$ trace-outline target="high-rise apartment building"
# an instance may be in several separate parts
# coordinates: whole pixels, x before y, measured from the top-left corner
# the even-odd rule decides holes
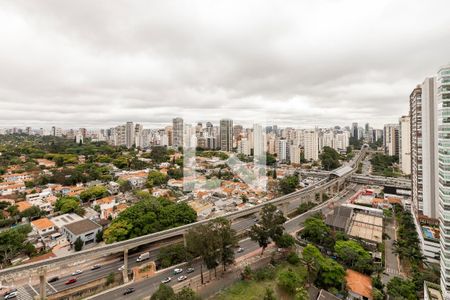
[[[399,156],[399,134],[400,128],[399,124],[386,124],[384,127],[384,146],[385,152],[387,155],[394,156]]]
[[[435,78],[431,77],[425,79],[423,83],[417,86],[412,92],[410,96],[411,137],[411,169],[412,191],[412,209],[417,218],[423,216],[434,219],[438,219],[438,207],[437,203],[438,193],[437,185],[438,185],[437,171],[438,167],[437,146],[437,108],[435,96]]]
[[[318,160],[319,158],[319,149],[318,134],[316,130],[308,130],[310,131],[305,131],[303,135],[304,139],[304,156],[306,160]]]
[[[226,152],[232,151],[233,147],[233,121],[230,119],[224,119],[220,120],[220,147],[222,151],[228,151]]]
[[[400,126],[399,145],[399,162],[402,172],[406,175],[411,175],[411,120],[410,116],[402,116],[399,121]]]
[[[135,142],[135,130],[133,122],[127,122],[125,126],[125,145],[127,148],[131,148]]]
[[[441,277],[440,275],[441,285],[441,289],[446,300],[450,298],[450,64],[441,68],[438,72],[436,82],[436,89],[435,93],[437,106],[438,124],[437,130],[438,134],[438,159],[439,163],[438,167],[439,185],[439,210],[440,232],[440,244],[441,248],[440,257]]]
[[[301,162],[301,149],[300,147],[295,145],[291,145],[290,148],[289,152],[290,156],[290,163],[293,164],[300,164]]]
[[[288,157],[288,147],[287,140],[283,138],[282,139],[278,139],[276,143],[276,151],[277,157],[279,161],[287,161]]]
[[[359,136],[359,132],[358,123],[354,122],[356,123],[352,123],[351,136],[357,139],[361,138]]]
[[[183,119],[178,117],[173,119],[173,124],[172,128],[173,132],[172,137],[172,146],[177,148],[179,147],[183,147],[183,137],[184,133],[183,124]]]

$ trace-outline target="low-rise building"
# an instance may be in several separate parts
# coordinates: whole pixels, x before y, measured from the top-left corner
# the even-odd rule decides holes
[[[79,238],[83,241],[84,245],[90,244],[96,242],[96,237],[97,233],[101,231],[102,227],[94,221],[87,219],[83,219],[83,220],[72,223],[64,226],[62,230],[63,233],[66,237],[68,241],[72,244]]]
[[[51,221],[47,218],[42,218],[31,222],[31,225],[34,231],[35,231],[41,236],[47,235],[55,232],[56,228],[53,222]]]
[[[65,214],[51,218],[50,220],[56,227],[56,229],[61,231],[64,226],[83,220],[83,218],[78,215],[74,213],[67,213],[69,214]]]

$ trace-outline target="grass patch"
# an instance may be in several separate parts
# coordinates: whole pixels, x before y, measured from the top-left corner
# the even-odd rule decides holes
[[[270,288],[274,290],[276,299],[287,300],[293,300],[294,296],[289,295],[280,290],[277,286],[277,278],[279,273],[285,271],[289,269],[293,270],[299,273],[304,280],[306,279],[306,269],[302,266],[294,266],[284,263],[276,267],[276,278],[272,280],[258,281],[254,279],[246,281],[240,281],[225,289],[216,296],[211,299],[216,300],[258,300],[263,299],[267,288]]]

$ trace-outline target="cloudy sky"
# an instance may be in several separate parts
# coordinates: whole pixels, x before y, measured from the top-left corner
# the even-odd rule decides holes
[[[41,1],[0,1],[0,126],[18,126],[107,127],[131,120],[152,127],[168,123],[177,115],[193,121],[216,120],[227,117],[243,123],[253,120],[262,120],[295,127],[346,125],[356,121],[380,127],[385,123],[397,121],[399,116],[407,113],[409,94],[416,84],[436,72],[439,66],[450,62],[450,0],[388,0],[366,1],[357,0],[275,1],[195,1],[109,1]]]

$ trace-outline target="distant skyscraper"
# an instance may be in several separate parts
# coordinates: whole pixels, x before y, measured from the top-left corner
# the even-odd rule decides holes
[[[183,136],[184,132],[183,127],[183,119],[178,117],[173,119],[173,146],[177,148],[179,147],[183,147]]]
[[[285,139],[279,139],[277,142],[276,147],[276,151],[277,157],[279,161],[285,161],[289,158],[287,140]]]
[[[224,120],[220,120],[220,146],[221,150],[229,152],[230,151],[232,151],[233,147],[233,121],[230,119],[222,119]]]
[[[253,149],[254,149],[253,153],[254,157],[261,157],[264,155],[265,149],[264,144],[265,146],[265,134],[264,134],[262,126],[258,124],[254,124],[253,129]]]
[[[359,132],[358,123],[354,122],[356,123],[352,123],[352,127],[351,136],[357,139],[361,138],[359,136]]]
[[[125,145],[127,148],[131,148],[133,145],[135,141],[135,130],[133,122],[127,122],[125,126]]]
[[[385,152],[387,155],[394,156],[399,156],[399,134],[400,126],[397,124],[386,124],[384,127],[384,144]]]
[[[305,131],[303,137],[304,135],[304,156],[306,160],[318,160],[319,158],[319,151],[318,134],[316,130],[311,130],[309,131]]]
[[[450,299],[450,116],[450,65],[441,68],[438,72],[436,83],[436,91],[435,91],[438,110],[438,154],[439,168],[438,172],[439,176],[439,203],[440,237],[440,244],[441,246],[440,259],[441,274],[440,278],[441,282],[441,288],[445,299]]]
[[[407,175],[411,175],[411,121],[410,116],[404,116],[399,119],[400,126],[399,157],[399,161],[401,168],[402,172]]]

